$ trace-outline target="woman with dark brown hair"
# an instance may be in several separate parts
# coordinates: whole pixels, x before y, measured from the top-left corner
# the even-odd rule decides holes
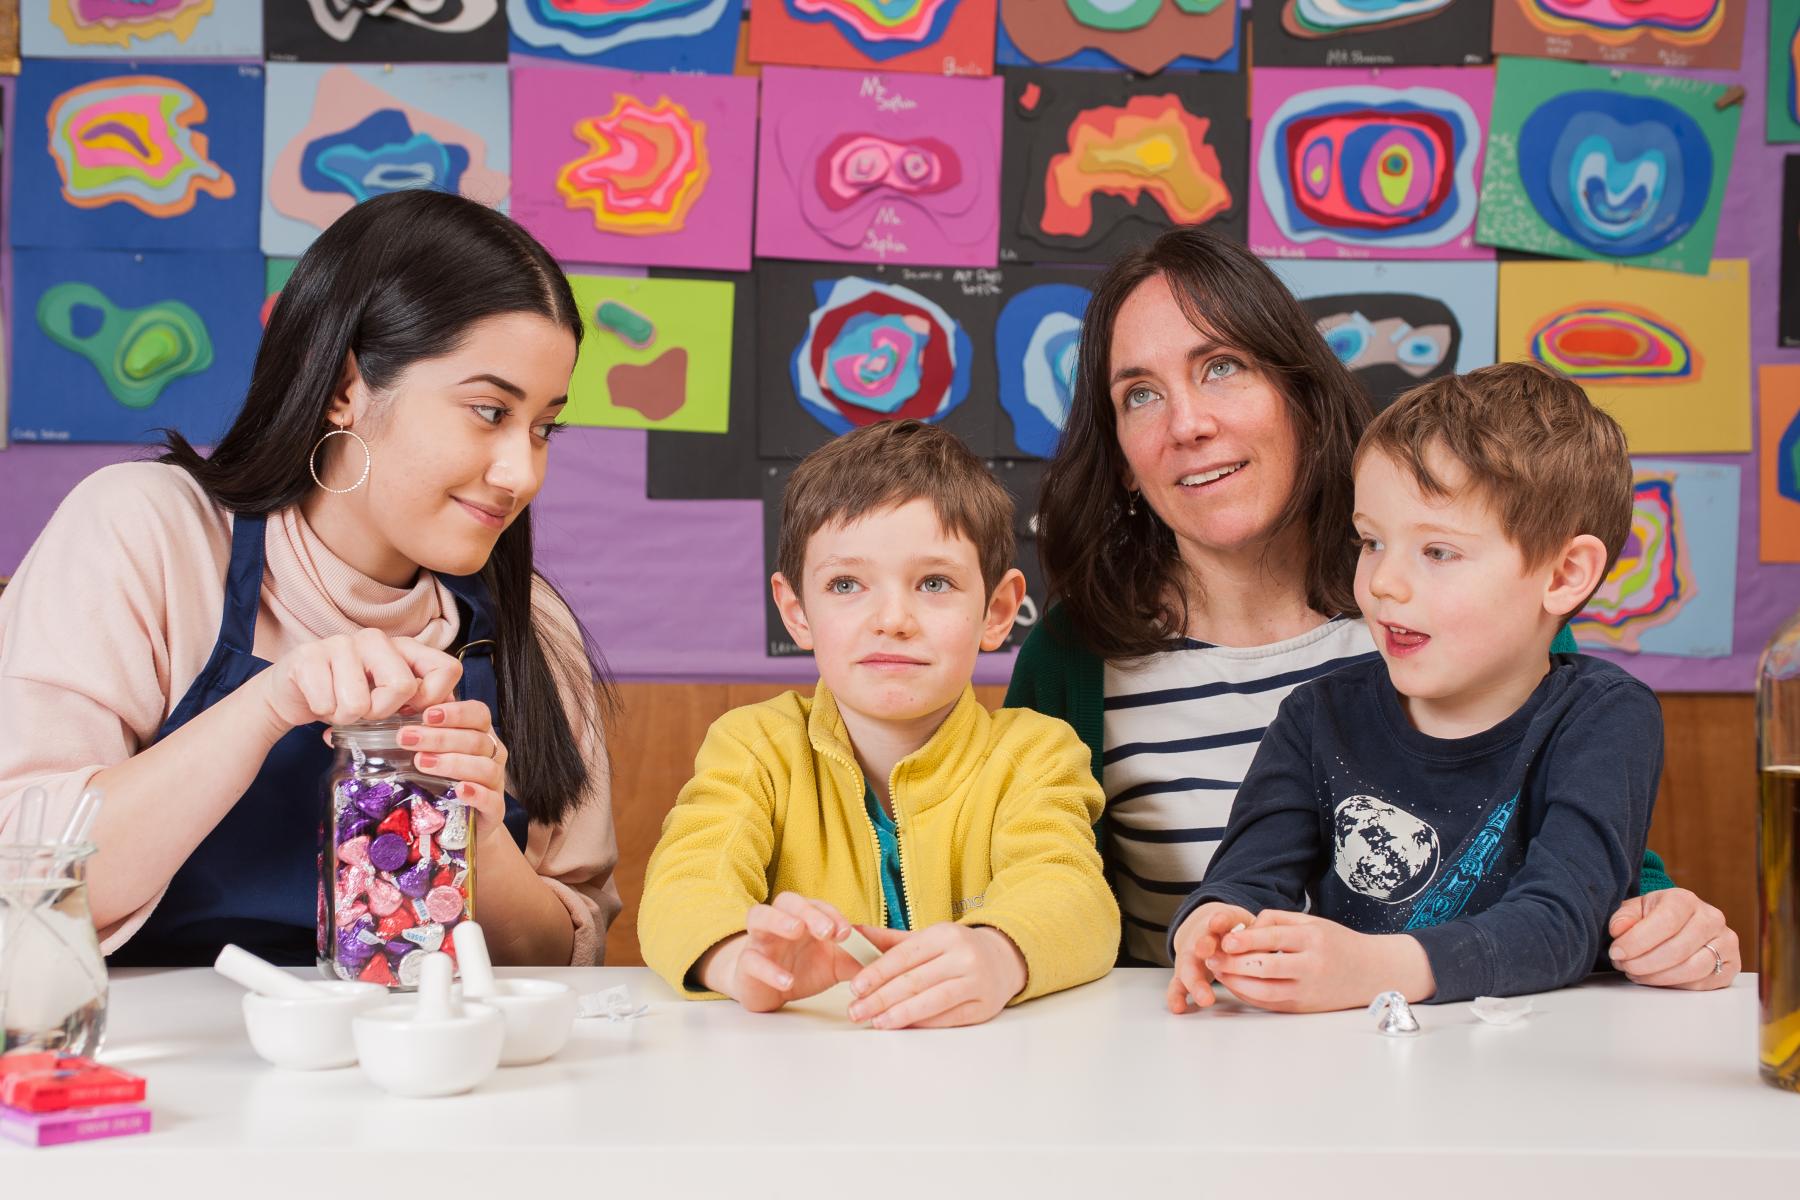
[[[1168,917],[1200,881],[1222,835],[1239,784],[1283,698],[1298,684],[1377,654],[1353,598],[1352,453],[1371,414],[1367,399],[1280,280],[1246,249],[1197,229],[1177,229],[1116,261],[1097,285],[1084,319],[1071,411],[1043,485],[1038,517],[1039,551],[1055,603],[1022,647],[1005,702],[1067,719],[1088,745],[1108,800],[1101,844],[1125,919],[1121,965],[1168,965]],[[1646,854],[1640,888],[1610,921],[1613,963],[1639,983],[1700,989],[1726,985],[1739,968],[1738,940],[1719,910],[1672,884],[1655,854]],[[1553,651],[1575,650],[1565,630]]]

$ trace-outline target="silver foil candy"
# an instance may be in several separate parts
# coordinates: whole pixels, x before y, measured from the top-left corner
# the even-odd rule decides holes
[[[1403,994],[1397,991],[1388,991],[1380,994],[1370,1003],[1369,1014],[1377,1018],[1379,1033],[1388,1036],[1413,1036],[1420,1032],[1420,1025]]]

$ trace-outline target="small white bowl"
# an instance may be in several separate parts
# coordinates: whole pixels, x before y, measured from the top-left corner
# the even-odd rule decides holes
[[[411,1097],[447,1096],[469,1091],[489,1076],[498,1066],[507,1025],[499,1010],[482,1003],[464,1002],[461,1016],[422,1021],[417,1018],[417,1005],[391,1005],[359,1014],[352,1022],[352,1034],[362,1069],[374,1083],[392,1094]]]
[[[560,1051],[570,1037],[576,1014],[577,1002],[574,988],[562,983],[535,979],[511,979],[499,981],[501,992],[481,997],[479,1002],[499,1009],[505,1020],[505,1039],[500,1062],[502,1066],[520,1066],[542,1062]]]
[[[314,981],[308,985],[318,993],[315,999],[286,999],[249,992],[243,996],[244,1021],[251,1045],[258,1055],[279,1068],[313,1070],[347,1067],[356,1064],[357,1056],[351,1028],[354,1016],[386,1000],[388,990],[376,984],[350,981]]]

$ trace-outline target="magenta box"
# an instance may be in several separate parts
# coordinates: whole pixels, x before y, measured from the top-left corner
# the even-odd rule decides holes
[[[144,1133],[151,1130],[151,1111],[142,1104],[122,1104],[39,1113],[0,1108],[0,1136],[31,1146],[42,1147]]]

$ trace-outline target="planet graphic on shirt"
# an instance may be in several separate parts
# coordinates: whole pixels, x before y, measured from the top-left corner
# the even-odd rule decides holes
[[[1353,891],[1384,903],[1402,903],[1417,896],[1434,877],[1440,861],[1439,838],[1433,827],[1415,816],[1372,796],[1357,795],[1343,800],[1334,811],[1335,872]]]

